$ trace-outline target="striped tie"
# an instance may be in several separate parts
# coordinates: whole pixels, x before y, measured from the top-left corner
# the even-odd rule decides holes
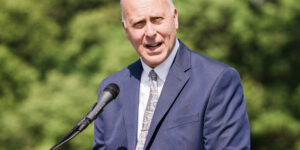
[[[157,75],[154,70],[151,70],[149,74],[149,78],[151,79],[150,90],[150,94],[144,115],[141,132],[140,132],[137,143],[136,150],[143,150],[146,139],[151,122],[158,100]]]

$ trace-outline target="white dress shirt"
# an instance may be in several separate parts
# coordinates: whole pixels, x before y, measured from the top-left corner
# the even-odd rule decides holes
[[[140,85],[139,100],[138,120],[138,134],[137,136],[138,138],[141,131],[144,114],[147,104],[150,93],[150,79],[148,75],[152,68],[145,64],[141,58],[141,60],[143,68]],[[175,44],[175,45],[171,53],[165,61],[156,67],[154,69],[158,76],[158,89],[159,97],[161,92],[167,76],[172,63],[174,59],[179,47],[179,42],[177,38]]]

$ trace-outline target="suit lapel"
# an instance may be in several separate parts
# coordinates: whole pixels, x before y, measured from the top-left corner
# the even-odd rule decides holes
[[[140,61],[137,61],[137,62],[130,66],[128,68],[130,72],[129,79],[124,81],[124,95],[126,102],[123,102],[124,104],[123,110],[122,110],[124,114],[125,126],[127,134],[128,145],[128,149],[135,149],[136,142],[137,136],[137,130],[138,114],[139,94],[140,81],[142,70],[142,66]]]
[[[163,121],[164,116],[168,113],[169,109],[170,109],[186,83],[188,81],[189,77],[186,72],[190,67],[190,53],[183,44],[183,43],[180,42],[180,46],[179,48],[173,64],[172,65],[170,69],[159,99],[158,102],[157,106],[154,113],[148,133],[146,141],[144,148],[146,148],[151,141],[150,141],[155,134],[156,129],[159,129],[159,125],[161,121]]]

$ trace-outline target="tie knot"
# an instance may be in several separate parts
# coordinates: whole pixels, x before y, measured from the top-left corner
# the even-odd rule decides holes
[[[149,76],[151,80],[157,81],[157,75],[155,71],[153,70],[152,69],[149,73]]]

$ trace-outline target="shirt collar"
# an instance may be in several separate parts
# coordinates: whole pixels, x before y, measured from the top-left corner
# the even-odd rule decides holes
[[[167,76],[170,68],[175,57],[179,47],[179,42],[177,38],[176,37],[175,44],[175,45],[171,53],[165,61],[160,64],[156,67],[155,66],[154,70],[157,74],[160,79],[164,82],[165,82]],[[143,65],[143,70],[146,75],[150,74],[149,73],[152,69],[152,68],[145,64],[141,58],[142,67]]]

